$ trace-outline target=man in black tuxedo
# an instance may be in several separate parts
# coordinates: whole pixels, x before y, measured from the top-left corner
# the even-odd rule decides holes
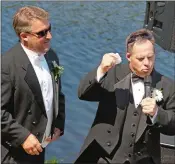
[[[121,61],[119,54],[109,53],[104,55],[100,65],[91,72],[86,75],[84,79],[80,83],[78,93],[79,99],[90,101],[98,101],[99,103],[98,108],[94,122],[77,159],[74,163],[108,163],[131,164],[160,164],[160,133],[168,135],[175,135],[175,93],[174,82],[159,73],[154,69],[155,55],[154,45],[155,41],[153,35],[149,30],[141,29],[129,35],[126,40],[126,57],[128,60],[128,64],[119,64]],[[145,90],[144,80],[148,79],[148,89]],[[152,91],[151,95],[147,94]]]
[[[38,7],[30,6],[20,8],[14,16],[13,23],[14,29],[19,38],[20,42],[2,56],[1,77],[1,163],[44,163],[44,149],[49,143],[56,140],[64,133],[65,115],[65,99],[64,95],[61,91],[61,85],[59,61],[58,57],[52,49],[50,49],[50,41],[52,37],[51,32],[51,25],[49,22],[49,13]]]

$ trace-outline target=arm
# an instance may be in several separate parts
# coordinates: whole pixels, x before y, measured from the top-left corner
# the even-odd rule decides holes
[[[61,133],[60,135],[63,135],[64,134],[65,120],[65,96],[62,92],[61,82],[61,78],[59,78],[59,101],[58,99],[59,103],[59,111],[57,117],[55,121],[55,128],[56,128],[60,129]]]
[[[163,107],[158,107],[158,110],[156,118],[156,123],[154,124],[160,128],[160,132],[166,135],[175,135],[175,93],[173,93],[167,100],[167,101]]]
[[[57,117],[55,121],[55,127],[59,129],[60,129],[61,133],[62,136],[64,134],[65,120],[65,97],[63,93],[60,93],[59,98],[60,96],[59,101],[59,112]]]
[[[50,141],[54,141],[58,139],[58,138],[64,134],[65,118],[65,98],[63,94],[64,93],[60,93],[60,95],[58,96],[63,97],[59,99],[59,112],[57,118],[55,119],[53,132],[53,136],[50,138],[48,138],[49,143]]]
[[[2,141],[3,143],[7,141],[14,147],[17,147],[21,145],[29,135],[30,133],[28,130],[21,125],[14,119],[12,114],[14,113],[13,109],[14,93],[15,92],[13,86],[12,82],[10,78],[10,71],[6,62],[6,61],[10,59],[3,60],[5,56],[2,57],[1,76],[1,129]]]
[[[105,87],[110,83],[106,82],[106,86],[105,86],[105,82],[107,78],[106,78],[108,75],[108,71],[117,64],[118,64],[121,62],[121,58],[120,58],[119,54],[109,53],[104,55],[100,64],[98,68],[94,69],[92,72],[88,73],[85,77],[80,83],[78,90],[78,97],[83,100],[92,101],[99,101],[101,96],[105,90],[109,90],[106,88]]]
[[[175,135],[175,93],[174,82],[170,83],[172,82],[166,80],[162,86],[164,86],[163,93],[164,100],[163,101],[158,103],[158,105],[157,106],[154,98],[149,98],[151,101],[153,105],[153,110],[150,110],[150,112],[147,108],[147,113],[145,109],[145,113],[151,115],[153,120],[152,125],[154,127],[159,129],[161,133],[165,134],[166,135]],[[151,114],[154,113],[153,115]],[[154,110],[155,108],[155,112]]]
[[[97,68],[95,69],[91,72],[86,75],[84,79],[80,82],[78,90],[78,95],[79,99],[83,100],[92,101],[99,101],[100,99],[100,97],[102,90],[101,86],[103,82],[103,79],[102,79],[98,82],[96,78],[97,76]]]

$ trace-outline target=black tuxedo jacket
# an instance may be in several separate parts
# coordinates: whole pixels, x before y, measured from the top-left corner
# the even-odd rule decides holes
[[[10,149],[10,155],[15,156],[15,153],[23,151],[21,144],[23,143],[30,133],[34,134],[38,139],[41,143],[47,122],[47,117],[40,87],[37,77],[31,63],[28,58],[19,42],[17,45],[1,56],[1,63],[2,61],[1,70],[1,158],[2,161],[9,151]],[[54,51],[50,49],[45,55],[45,57],[52,75],[54,100],[53,101],[53,106],[54,110],[53,114],[52,133],[55,126],[64,132],[65,116],[65,100],[64,95],[61,91],[61,82],[60,78],[56,81],[54,80],[54,76],[52,72],[52,61],[56,61],[59,66],[59,60]]]
[[[130,71],[128,64],[116,66],[110,70],[105,75],[100,81],[99,84],[96,80],[97,72],[97,68],[91,72],[87,74],[83,80],[80,83],[78,91],[78,95],[80,99],[90,101],[95,101],[99,102],[98,108],[93,124],[77,159],[74,163],[95,162],[101,157],[104,156],[109,156],[113,152],[114,148],[116,149],[118,143],[121,136],[121,129],[122,129],[126,114],[126,110],[129,102],[129,96],[131,84]],[[147,135],[149,136],[145,136],[146,144],[150,153],[154,160],[158,164],[160,161],[160,133],[168,135],[175,135],[175,90],[173,81],[163,76],[154,70],[153,69],[152,76],[152,88],[163,89],[163,99],[162,104],[159,104],[158,109],[157,120],[155,124],[153,125],[149,123],[147,129],[149,133],[144,133],[143,130],[139,130],[135,142],[137,142],[143,133]],[[145,128],[141,120],[139,124],[140,129],[145,129]]]

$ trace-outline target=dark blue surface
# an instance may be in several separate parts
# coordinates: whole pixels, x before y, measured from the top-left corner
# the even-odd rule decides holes
[[[46,156],[48,160],[54,156],[61,160],[61,162],[70,162],[74,161],[87,134],[95,116],[97,103],[81,101],[77,98],[77,89],[80,79],[88,72],[98,65],[104,53],[113,52],[119,52],[124,62],[126,61],[125,56],[125,39],[128,34],[138,29],[143,27],[144,18],[146,3],[137,1],[133,2],[116,2],[118,1],[110,2],[60,2],[56,1],[52,2],[44,1],[46,2],[12,2],[2,2],[1,21],[2,36],[1,52],[3,53],[13,46],[18,40],[12,26],[12,18],[17,9],[26,5],[35,5],[44,8],[50,13],[51,19],[53,39],[52,40],[52,47],[58,54],[62,66],[64,66],[65,70],[62,76],[63,91],[66,96],[66,124],[64,136],[59,140],[51,144],[47,147]],[[157,45],[156,47],[156,69],[161,73],[171,78],[174,78],[175,72],[175,54],[165,51]]]

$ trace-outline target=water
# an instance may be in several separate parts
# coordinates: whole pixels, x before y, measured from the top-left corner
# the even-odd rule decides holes
[[[52,40],[52,47],[57,53],[60,59],[61,65],[64,66],[65,70],[62,76],[63,91],[66,96],[66,123],[64,136],[57,141],[49,145],[46,152],[46,158],[50,159],[54,156],[58,158],[62,162],[68,163],[74,161],[78,153],[89,130],[96,113],[97,103],[81,101],[77,98],[77,89],[81,78],[88,72],[98,65],[104,53],[113,52],[119,52],[122,58],[123,62],[126,62],[125,55],[125,39],[128,34],[143,27],[144,18],[146,3],[142,2],[133,1],[125,2],[114,1],[112,2],[97,2],[93,1],[85,2],[60,2],[56,1],[46,2],[26,2],[12,2],[2,2],[1,30],[2,29],[1,35],[2,39],[1,50],[2,53],[6,51],[14,45],[18,40],[12,26],[12,18],[17,9],[26,5],[35,5],[44,8],[50,13],[51,19],[53,39]],[[156,69],[161,73],[171,78],[174,78],[175,72],[175,58],[174,54],[163,50],[163,49],[156,45]],[[173,138],[169,138],[172,142]]]

